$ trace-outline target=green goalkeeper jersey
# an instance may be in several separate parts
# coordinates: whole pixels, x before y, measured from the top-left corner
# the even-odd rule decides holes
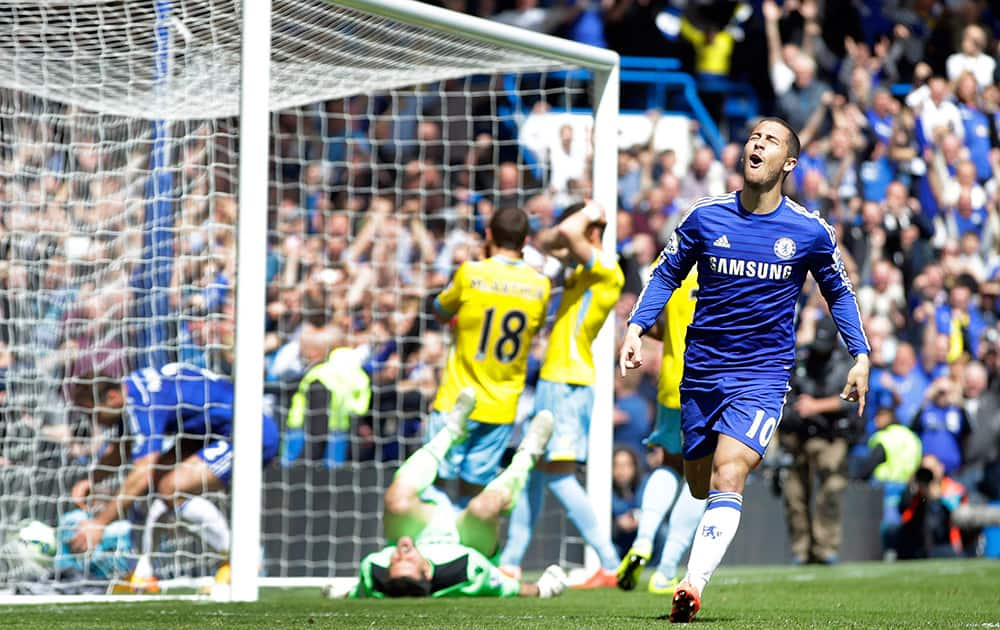
[[[431,597],[469,596],[474,597],[513,597],[519,594],[520,582],[505,575],[482,554],[471,547],[450,543],[417,544],[419,551],[433,567],[431,582]],[[389,578],[388,567],[396,546],[390,546],[363,558],[360,568],[360,580],[350,596],[356,598],[367,597],[384,598],[383,585]]]

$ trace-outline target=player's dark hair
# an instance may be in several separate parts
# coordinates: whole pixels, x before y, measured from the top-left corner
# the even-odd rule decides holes
[[[100,374],[90,373],[85,373],[71,377],[65,387],[66,398],[72,405],[85,408],[92,408],[105,399],[107,392],[121,385],[117,380]]]
[[[572,204],[564,209],[558,218],[558,223],[561,223],[584,208],[586,204],[583,202],[578,202],[573,204]]]
[[[788,132],[788,140],[787,138],[788,152],[787,157],[798,159],[801,151],[801,142],[797,133],[791,125],[785,120],[779,117],[771,116],[762,118],[756,123],[759,124],[765,122],[774,122],[785,128]]]
[[[493,244],[501,249],[520,250],[524,245],[529,232],[529,221],[526,212],[518,207],[509,206],[498,209],[491,217],[489,223]]]
[[[417,579],[407,576],[394,577],[385,581],[382,586],[382,591],[385,596],[390,597],[425,597],[430,595],[431,589],[431,581],[424,577]]]

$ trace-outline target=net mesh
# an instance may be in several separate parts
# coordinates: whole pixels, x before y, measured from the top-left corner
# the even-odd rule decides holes
[[[0,84],[101,112],[140,118],[175,120],[222,118],[239,114],[240,0],[181,0],[138,3],[112,0],[77,2],[5,2],[0,9],[0,27],[8,36],[0,46]],[[272,55],[270,108],[278,110],[355,94],[497,71],[534,72],[561,68],[558,63],[503,47],[338,6],[323,0],[275,0],[272,10]],[[170,38],[170,59],[158,53],[158,37]]]
[[[421,443],[423,423],[440,378],[450,334],[432,318],[431,302],[461,261],[482,256],[483,227],[494,208],[520,204],[543,224],[552,218],[554,199],[573,199],[588,193],[589,173],[549,158],[548,147],[558,145],[557,126],[527,135],[521,125],[527,112],[587,104],[586,89],[557,72],[562,65],[518,51],[311,0],[275,0],[272,26],[271,139],[268,242],[259,248],[268,261],[265,407],[281,429],[281,454],[265,470],[262,496],[263,572],[280,577],[352,575],[363,555],[383,544],[379,523],[382,496],[400,462]],[[3,205],[0,365],[3,375],[0,426],[0,536],[10,543],[30,520],[56,528],[57,541],[65,540],[82,479],[97,499],[112,497],[129,468],[107,460],[109,452],[127,458],[131,432],[100,424],[87,409],[66,403],[66,384],[94,384],[138,370],[179,362],[226,376],[232,373],[237,200],[240,1],[177,0],[170,2],[0,2],[0,194]],[[330,431],[329,407],[308,406],[301,432],[288,431],[292,401],[305,371],[335,348],[347,348],[370,377],[370,409],[350,415],[346,431]],[[161,577],[209,575],[225,556],[208,544],[209,526],[188,522],[171,506],[151,530],[153,571]],[[122,517],[132,528],[108,553],[56,557],[54,565],[80,570],[87,584],[121,577],[134,564],[153,499],[145,495]],[[530,558],[574,564],[582,559],[581,546],[561,517],[547,512]],[[181,460],[211,441],[201,432],[182,428],[166,452]],[[180,500],[202,493],[227,513],[226,492],[213,491],[205,473],[197,484],[168,498]],[[17,553],[0,546],[0,584],[18,589]],[[584,157],[590,148],[587,122],[575,131],[574,148]],[[153,483],[174,469],[161,461]]]

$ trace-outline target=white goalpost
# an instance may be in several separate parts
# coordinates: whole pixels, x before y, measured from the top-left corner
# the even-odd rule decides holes
[[[234,601],[256,601],[260,587],[314,585],[353,575],[362,556],[384,544],[379,527],[382,495],[400,462],[422,442],[421,428],[443,365],[449,332],[436,325],[428,306],[461,261],[481,254],[483,227],[493,209],[516,203],[543,225],[565,205],[587,194],[613,212],[617,201],[618,55],[409,0],[84,0],[75,2],[0,0],[0,433],[0,600],[19,602],[77,599],[108,601],[141,554],[148,558],[166,596],[190,597],[190,587],[211,584],[220,562],[231,564],[231,586],[215,594]],[[163,517],[150,517],[156,493],[140,497],[115,523],[119,536],[86,555],[66,552],[73,521],[116,495],[136,444],[129,427],[101,424],[66,393],[80,384],[94,389],[137,370],[173,375],[177,364],[234,383],[230,490],[213,490],[209,485],[171,496]],[[598,380],[586,471],[588,494],[610,529],[614,340],[613,314],[595,343]],[[317,409],[304,375],[334,349],[336,366],[368,379],[368,403],[335,414],[331,393]],[[597,565],[560,512],[545,513],[533,549],[549,563]],[[205,523],[189,519],[180,508],[197,494],[229,519],[229,549],[218,549]],[[152,483],[211,440],[191,427],[170,438]],[[280,429],[279,453],[262,470],[262,419],[266,414]],[[556,159],[564,129],[572,136],[574,164]],[[615,222],[610,220],[604,246],[615,251]]]

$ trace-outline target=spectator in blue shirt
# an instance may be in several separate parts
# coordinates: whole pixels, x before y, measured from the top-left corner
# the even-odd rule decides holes
[[[956,85],[956,96],[958,100],[958,107],[965,131],[964,142],[969,154],[969,158],[976,167],[976,177],[979,182],[986,182],[992,175],[992,170],[990,166],[990,151],[996,139],[995,132],[991,133],[990,119],[987,114],[983,111],[978,90],[974,76],[969,72],[965,72],[959,78]]]
[[[929,383],[917,360],[916,352],[911,344],[903,342],[897,347],[888,381],[888,387],[893,393],[895,402],[894,413],[903,425],[907,425],[914,419],[920,407]]]
[[[979,309],[972,301],[972,296],[978,289],[975,279],[964,273],[956,279],[948,294],[948,302],[937,307],[932,325],[935,326],[936,335],[948,338],[948,363],[957,360],[964,352],[974,357],[978,355],[979,340],[987,326]]]
[[[865,201],[871,200],[880,201],[884,199],[888,188],[894,177],[894,168],[888,156],[887,145],[880,141],[873,146],[867,160],[862,163],[859,172],[859,176],[862,194]]]
[[[924,454],[934,455],[943,464],[945,473],[950,473],[961,467],[964,457],[964,444],[969,428],[962,405],[962,393],[958,385],[949,378],[943,377],[935,380],[927,391],[926,401],[915,420],[912,428],[920,436]]]
[[[650,431],[651,417],[651,405],[638,391],[642,375],[639,371],[629,373],[623,378],[615,379],[614,436],[614,443],[629,447],[636,453],[644,451],[643,441]]]
[[[899,110],[899,102],[894,99],[887,88],[879,87],[874,91],[871,104],[866,113],[866,117],[870,131],[877,141],[890,145],[894,127],[895,117]]]

